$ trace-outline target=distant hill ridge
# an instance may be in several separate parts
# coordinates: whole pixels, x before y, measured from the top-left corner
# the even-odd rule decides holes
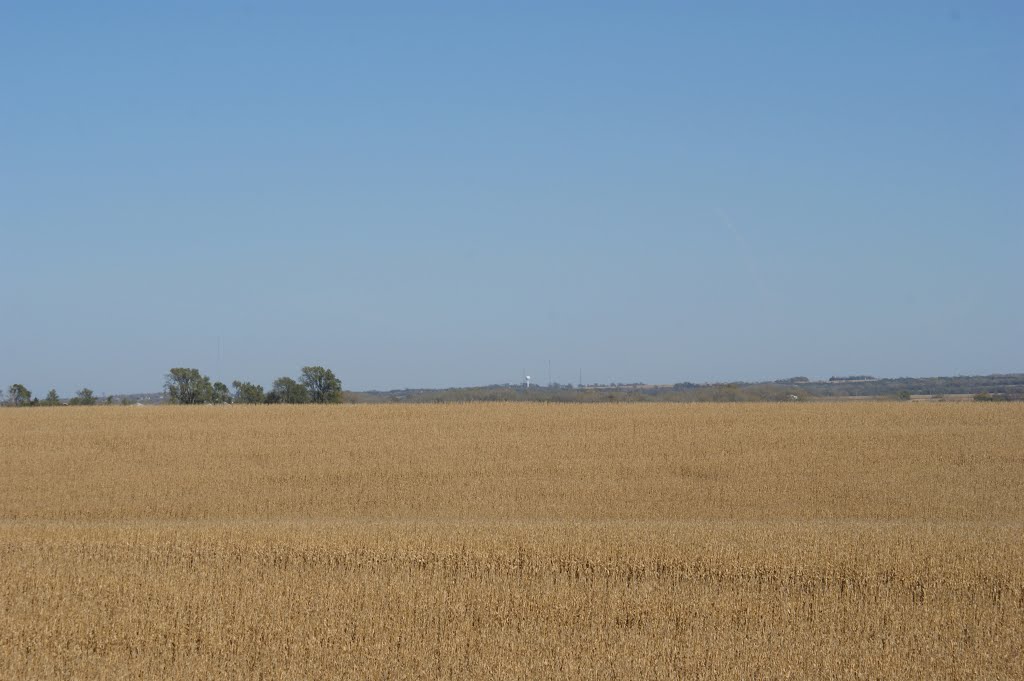
[[[842,377],[834,376],[829,381],[812,381],[802,376],[765,382],[695,383],[684,382],[670,385],[632,384],[594,384],[579,386],[553,384],[549,386],[510,384],[460,388],[432,389],[410,389],[346,393],[352,401],[369,402],[536,401],[583,402],[626,401],[681,402],[710,401],[777,401],[854,398],[889,398],[917,396],[972,396],[978,394],[996,395],[1006,399],[1024,399],[1024,373],[975,376],[912,378],[876,378],[864,375]]]

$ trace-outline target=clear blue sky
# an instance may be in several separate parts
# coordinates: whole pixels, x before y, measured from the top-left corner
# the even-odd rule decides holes
[[[215,379],[269,382],[309,364],[329,365],[351,389],[469,385],[517,381],[524,368],[546,383],[548,359],[557,382],[587,382],[740,380],[858,372],[893,377],[1024,371],[1024,92],[1024,4],[975,2],[617,3],[4,2],[0,12],[0,381],[68,394],[85,385],[104,393],[159,390],[168,367],[194,365]]]

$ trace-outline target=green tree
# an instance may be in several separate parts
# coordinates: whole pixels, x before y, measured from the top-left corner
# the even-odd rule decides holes
[[[69,400],[69,405],[78,406],[91,406],[95,405],[97,401],[92,390],[87,388],[84,388],[77,392],[75,397]]]
[[[57,406],[61,405],[61,401],[57,392],[55,389],[52,389],[48,392],[46,398],[40,403],[46,406]]]
[[[262,404],[266,399],[263,386],[236,380],[232,384],[235,390],[234,400],[236,403],[253,404]]]
[[[232,396],[227,386],[220,381],[213,383],[211,393],[211,402],[216,404],[225,403],[230,404],[232,401]]]
[[[267,400],[268,403],[282,403],[297,404],[308,403],[310,400],[310,395],[306,386],[289,377],[281,377],[274,381],[272,389]]]
[[[208,376],[202,376],[198,369],[190,368],[172,368],[165,378],[164,386],[171,402],[177,404],[199,404],[208,402],[212,399],[213,387]]]
[[[31,402],[31,392],[23,384],[14,384],[9,386],[7,393],[8,395],[8,403],[12,406],[28,406]]]
[[[308,366],[302,368],[300,381],[308,392],[310,401],[317,403],[338,403],[342,401],[342,386],[341,382],[330,369],[318,366]]]
[[[911,393],[906,390],[902,390],[897,393],[897,399],[901,401],[907,401],[911,400]]]

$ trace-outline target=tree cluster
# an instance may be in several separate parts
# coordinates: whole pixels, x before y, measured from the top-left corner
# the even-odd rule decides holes
[[[1024,394],[1018,393],[997,393],[981,392],[973,396],[974,401],[981,402],[1002,402],[1019,400],[1024,399]]]
[[[343,397],[341,382],[330,369],[318,366],[305,366],[298,380],[288,377],[282,377],[275,380],[270,390],[266,392],[262,385],[237,380],[232,383],[234,393],[222,382],[213,382],[196,368],[172,368],[165,378],[165,389],[170,402],[178,404],[292,404],[315,403],[319,404],[340,403]]]
[[[31,391],[21,384],[13,384],[8,387],[6,403],[9,406],[19,407],[32,406],[61,406],[65,404],[61,399],[55,389],[51,389],[41,401],[38,397],[33,397]],[[67,400],[66,404],[73,406],[92,406],[99,403],[92,390],[88,388],[83,388],[71,399]],[[111,405],[113,398],[108,396],[106,403]]]

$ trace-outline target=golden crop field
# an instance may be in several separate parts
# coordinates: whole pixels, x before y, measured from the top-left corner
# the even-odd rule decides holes
[[[874,403],[623,405],[492,404],[0,409],[0,678],[459,678],[645,679],[650,678],[1024,678],[1024,404],[916,404]]]

